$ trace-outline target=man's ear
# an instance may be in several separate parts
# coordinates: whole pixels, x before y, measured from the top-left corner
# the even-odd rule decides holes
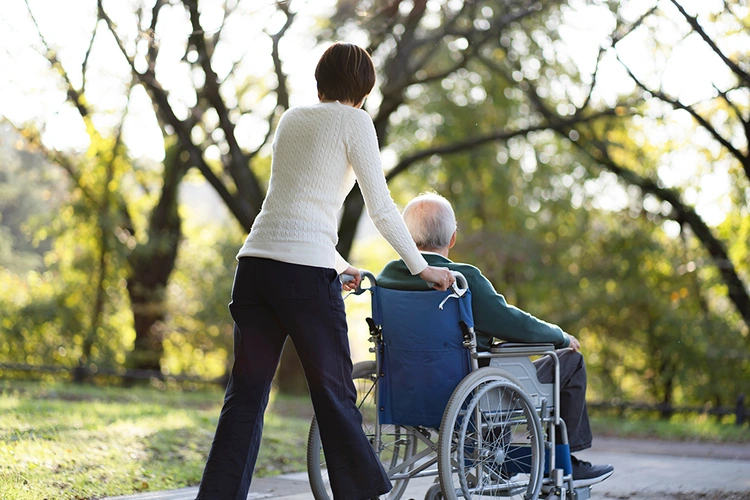
[[[457,236],[457,231],[454,231],[451,237],[448,248],[451,249],[455,245]]]

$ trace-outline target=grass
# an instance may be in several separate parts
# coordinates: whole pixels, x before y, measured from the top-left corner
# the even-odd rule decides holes
[[[726,418],[721,423],[714,417],[703,415],[676,415],[668,420],[660,420],[656,416],[642,415],[629,415],[625,418],[595,414],[591,416],[591,427],[594,435],[625,438],[659,439],[673,441],[685,441],[715,443],[750,443],[750,427],[746,424],[742,426],[733,425],[734,417]]]
[[[198,483],[212,439],[224,395],[218,388],[198,391],[162,391],[145,387],[130,388],[77,386],[71,384],[6,381],[0,383],[0,498],[4,500],[87,499],[145,491],[178,488]],[[305,446],[311,409],[306,399],[274,398],[266,415],[264,436],[255,475],[264,476],[305,469]]]

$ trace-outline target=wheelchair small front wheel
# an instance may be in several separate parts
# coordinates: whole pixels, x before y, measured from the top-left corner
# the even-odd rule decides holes
[[[357,405],[362,415],[363,430],[371,443],[375,442],[375,431],[378,424],[377,413],[377,379],[376,364],[373,360],[356,363],[353,367],[352,376],[357,393]],[[412,456],[415,452],[417,441],[404,427],[391,425],[380,425],[380,448],[375,450],[386,472]],[[333,500],[324,454],[321,442],[317,420],[313,417],[309,432],[307,450],[307,460],[308,476],[312,492],[315,500]],[[408,479],[392,481],[393,489],[381,498],[388,500],[398,500],[406,488]]]
[[[474,498],[508,498],[522,500],[537,500],[542,483],[543,438],[541,421],[530,399],[511,374],[501,369],[489,367],[474,371],[462,381],[453,393],[443,416],[438,451],[438,463],[440,483],[447,500],[456,500],[459,496],[467,500]]]
[[[439,483],[435,483],[427,491],[425,495],[425,500],[444,500],[444,496]]]

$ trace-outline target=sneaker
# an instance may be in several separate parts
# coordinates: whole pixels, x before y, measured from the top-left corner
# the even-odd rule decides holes
[[[590,462],[578,460],[575,456],[571,455],[573,483],[577,487],[582,487],[591,485],[603,481],[612,475],[614,471],[613,466],[609,464],[603,465],[592,465]]]

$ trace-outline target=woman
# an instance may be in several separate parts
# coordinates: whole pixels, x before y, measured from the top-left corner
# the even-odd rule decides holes
[[[234,363],[216,433],[198,494],[197,500],[246,500],[261,439],[264,413],[272,381],[287,335],[293,340],[305,372],[325,452],[331,486],[336,500],[366,500],[388,492],[392,487],[361,427],[362,418],[356,405],[344,307],[338,275],[344,273],[356,278],[344,287],[350,290],[359,284],[362,276],[336,252],[338,211],[357,178],[372,222],[414,273],[444,291],[454,280],[447,269],[430,267],[418,251],[391,198],[382,171],[376,134],[370,116],[360,108],[375,83],[375,69],[367,52],[355,45],[336,43],[324,52],[315,71],[320,101],[317,105],[292,108],[281,117],[274,140],[272,166],[268,192],[261,210],[239,254],[230,310],[234,320]]]

